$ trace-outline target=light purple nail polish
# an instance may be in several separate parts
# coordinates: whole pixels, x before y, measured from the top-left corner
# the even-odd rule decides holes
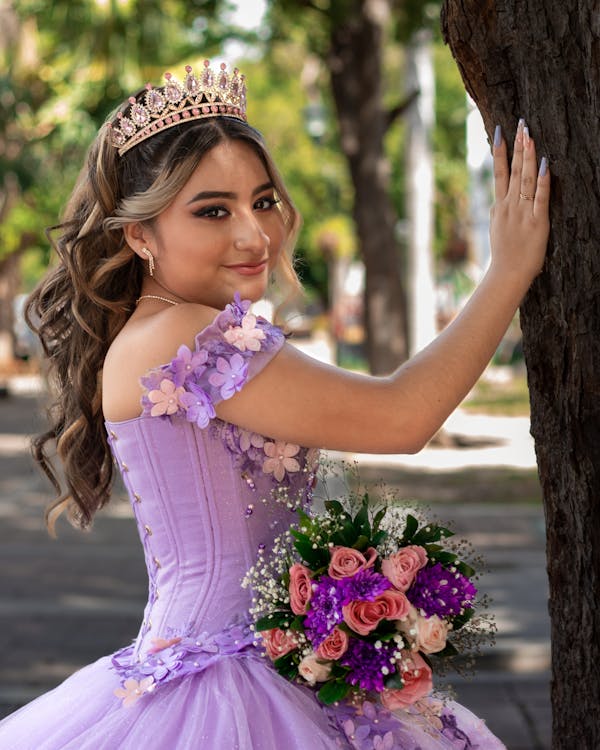
[[[518,121],[518,129],[521,129],[525,127],[525,120],[524,118],[520,118]]]
[[[496,124],[495,128],[494,137],[493,143],[494,147],[498,147],[501,145],[502,137],[501,126]]]
[[[539,170],[539,176],[542,177],[546,175],[547,171],[547,161],[546,157],[542,157]]]

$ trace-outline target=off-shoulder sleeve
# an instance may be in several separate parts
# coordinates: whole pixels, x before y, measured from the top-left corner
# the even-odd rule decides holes
[[[181,417],[204,428],[215,415],[215,405],[221,401],[230,398],[263,369],[284,344],[285,337],[281,330],[264,319],[256,316],[249,311],[250,301],[242,301],[237,294],[233,302],[217,315],[212,323],[196,335],[194,350],[185,345],[180,346],[174,359],[169,363],[153,369],[140,379],[143,390],[142,400],[142,414],[159,417]]]

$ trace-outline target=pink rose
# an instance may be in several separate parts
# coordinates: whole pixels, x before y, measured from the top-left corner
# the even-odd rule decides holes
[[[399,620],[407,616],[410,608],[410,604],[404,593],[390,589],[384,592],[373,601],[354,601],[342,608],[344,619],[348,626],[361,635],[366,635],[378,626],[380,621],[384,619],[391,620]]]
[[[448,629],[448,624],[436,615],[425,617],[418,616],[416,622],[418,649],[427,654],[435,653],[443,650],[446,645]]]
[[[378,555],[377,551],[371,547],[366,551],[366,557],[362,553],[355,549],[341,546],[336,546],[331,549],[331,558],[328,571],[329,576],[338,580],[352,576],[359,571],[373,566]]]
[[[427,555],[426,551],[423,547],[416,545],[411,545],[401,549],[382,561],[382,572],[392,583],[398,591],[405,591],[411,586],[418,571],[426,565],[427,561]]]
[[[317,656],[321,659],[328,660],[337,660],[345,653],[348,647],[349,637],[347,633],[335,626],[333,630],[319,646],[316,652]]]
[[[317,682],[323,682],[327,680],[331,672],[331,663],[320,660],[315,653],[311,653],[303,658],[298,667],[299,674],[308,682],[313,685]]]
[[[312,584],[310,572],[306,567],[296,562],[289,570],[290,578],[289,588],[291,611],[297,615],[305,614],[307,605],[310,600],[312,593]]]
[[[404,684],[401,689],[385,689],[380,695],[383,706],[391,711],[408,707],[427,695],[433,688],[431,669],[419,654],[403,651],[401,660],[398,666],[398,671],[402,678]]]
[[[289,634],[285,631],[278,628],[275,628],[270,630],[261,632],[260,634],[263,640],[266,651],[270,659],[274,661],[284,655],[295,649],[298,645],[294,636]]]

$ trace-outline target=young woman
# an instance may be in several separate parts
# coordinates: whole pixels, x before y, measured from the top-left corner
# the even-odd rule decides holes
[[[182,85],[168,75],[165,85],[140,91],[98,135],[67,208],[56,245],[60,260],[30,299],[58,393],[50,430],[36,440],[38,460],[59,486],[44,449],[55,440],[68,487],[48,511],[50,526],[63,509],[82,527],[109,498],[114,457],[128,489],[139,528],[150,580],[149,599],[135,644],[78,671],[64,683],[0,723],[0,747],[15,750],[175,750],[294,750],[363,747],[332,708],[325,710],[310,691],[281,678],[254,647],[246,616],[252,595],[239,584],[245,572],[293,516],[290,508],[302,503],[314,475],[315,447],[367,452],[415,452],[422,447],[471,388],[489,360],[533,278],[542,268],[548,233],[549,176],[544,159],[538,171],[534,144],[523,121],[518,124],[510,173],[504,139],[497,128],[494,144],[496,202],[491,221],[492,263],[462,314],[426,349],[387,378],[354,375],[313,361],[290,346],[280,329],[253,315],[247,307],[264,295],[273,273],[282,282],[296,284],[289,256],[298,224],[297,213],[259,134],[245,122],[245,85],[239,74],[206,66],[198,77],[189,69]],[[394,729],[378,748],[503,748],[481,721],[455,703],[447,703],[444,723],[420,713],[399,712]]]

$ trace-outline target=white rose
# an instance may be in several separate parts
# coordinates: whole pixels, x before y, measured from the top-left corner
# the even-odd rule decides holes
[[[319,659],[314,652],[303,658],[298,667],[299,673],[307,682],[313,685],[317,682],[322,682],[328,679],[331,672],[331,662],[325,662]]]

